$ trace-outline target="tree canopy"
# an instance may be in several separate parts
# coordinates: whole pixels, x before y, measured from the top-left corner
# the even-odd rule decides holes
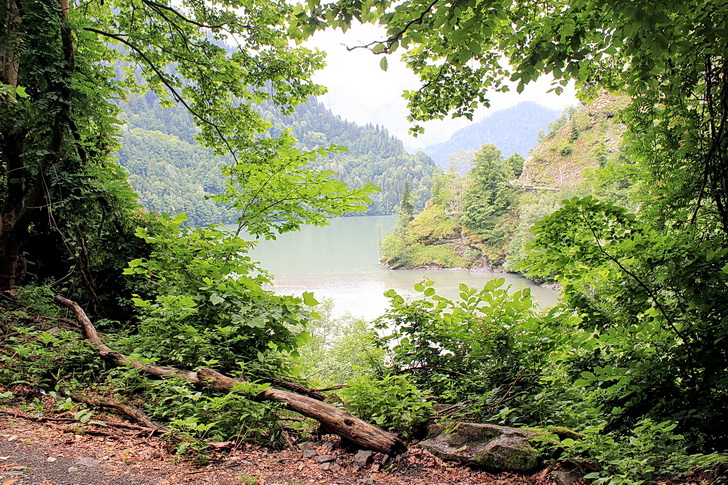
[[[479,105],[489,106],[489,92],[510,90],[513,85],[517,91],[546,74],[554,77],[554,90],[559,92],[572,80],[586,97],[605,89],[624,91],[634,99],[633,124],[636,142],[657,149],[662,154],[646,161],[655,179],[653,196],[672,206],[687,205],[687,218],[715,210],[724,232],[728,229],[728,176],[724,170],[727,139],[726,77],[728,70],[725,47],[728,43],[728,4],[719,0],[667,1],[657,8],[651,1],[599,0],[528,2],[466,0],[455,4],[444,0],[411,0],[400,2],[369,0],[354,3],[345,0],[330,3],[310,2],[309,8],[297,7],[298,23],[291,33],[302,37],[322,27],[337,27],[345,30],[355,21],[378,23],[386,27],[386,38],[361,46],[382,55],[400,51],[409,68],[423,81],[420,89],[406,92],[411,120],[417,122],[450,115],[470,117]],[[692,170],[680,165],[687,160]]]
[[[0,162],[5,175],[1,183],[4,194],[0,225],[0,287],[8,289],[24,279],[30,263],[38,267],[37,255],[26,255],[33,234],[49,236],[56,246],[55,260],[68,261],[61,273],[86,253],[93,253],[91,238],[85,227],[99,227],[99,240],[115,231],[129,235],[136,223],[127,223],[136,208],[122,174],[112,167],[109,155],[116,146],[117,109],[113,101],[125,97],[127,92],[154,92],[167,104],[180,103],[192,114],[199,128],[197,139],[204,145],[233,158],[228,201],[243,209],[237,222],[257,232],[261,221],[270,221],[269,210],[286,220],[277,229],[290,230],[305,222],[319,222],[323,214],[334,214],[363,208],[370,186],[353,193],[331,181],[331,172],[300,172],[309,155],[292,148],[290,139],[259,136],[271,126],[251,105],[272,99],[286,113],[309,96],[323,93],[323,88],[310,81],[311,74],[322,65],[322,55],[307,49],[290,46],[284,26],[291,7],[285,2],[229,1],[167,3],[150,0],[95,1],[74,4],[64,0],[8,1],[0,12]],[[250,200],[263,193],[275,193],[277,198],[261,202]],[[303,199],[321,190],[329,196],[307,201]],[[246,211],[250,204],[258,204],[256,211]],[[93,264],[87,258],[81,267]]]

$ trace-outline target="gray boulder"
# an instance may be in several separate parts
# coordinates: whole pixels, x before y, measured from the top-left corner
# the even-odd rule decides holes
[[[527,472],[536,469],[541,463],[541,458],[537,450],[530,445],[529,440],[538,434],[532,431],[488,424],[457,422],[440,423],[429,426],[427,440],[420,442],[419,446],[445,460],[456,461],[473,466],[480,466],[492,471]]]

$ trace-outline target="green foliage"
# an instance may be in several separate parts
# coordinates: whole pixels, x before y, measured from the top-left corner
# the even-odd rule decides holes
[[[213,228],[181,228],[184,218],[166,219],[164,230],[155,236],[140,228],[138,235],[150,244],[153,250],[148,258],[131,261],[125,273],[146,276],[155,287],[156,296],[152,299],[137,298],[135,302],[142,312],[139,333],[128,338],[124,345],[135,354],[161,363],[193,368],[209,360],[224,372],[236,371],[239,365],[262,365],[266,360],[266,354],[278,351],[294,351],[308,316],[298,298],[274,295],[261,287],[269,279],[246,254],[252,244],[232,234]]]
[[[391,268],[408,268],[434,266],[449,268],[454,267],[467,267],[474,262],[465,258],[453,248],[441,242],[452,240],[457,229],[452,219],[447,217],[440,206],[432,205],[416,217],[405,227],[401,227],[396,231],[385,236],[382,245],[382,261]]]
[[[229,204],[238,214],[238,233],[243,229],[258,237],[275,238],[275,235],[296,230],[303,224],[325,225],[330,217],[350,212],[365,211],[370,194],[379,190],[369,182],[359,189],[348,190],[346,184],[334,178],[335,172],[327,170],[316,170],[307,168],[316,157],[340,149],[336,147],[322,148],[312,152],[304,152],[294,147],[295,140],[286,133],[275,139],[266,139],[265,148],[254,155],[249,156],[248,163],[224,166],[223,172],[227,179],[225,192],[214,196],[215,200]]]
[[[146,393],[146,407],[151,416],[165,422],[184,440],[181,452],[185,452],[188,447],[194,447],[203,442],[237,440],[245,442],[254,442],[278,448],[285,443],[278,414],[281,410],[274,403],[258,402],[253,399],[256,393],[264,389],[260,386],[254,386],[248,393],[232,392],[222,395],[212,395],[196,389],[185,383],[164,380],[151,383]]]
[[[513,202],[513,187],[508,183],[513,175],[510,163],[504,161],[499,150],[493,145],[484,145],[476,154],[473,167],[469,173],[471,180],[468,190],[464,193],[463,206],[463,212],[459,222],[464,226],[472,230],[482,237],[484,241],[496,244],[500,243],[505,235],[499,228],[499,218],[508,212]]]
[[[668,421],[656,422],[648,418],[637,423],[630,434],[622,436],[605,432],[603,425],[584,430],[587,438],[567,441],[566,454],[561,458],[594,461],[599,470],[587,474],[585,478],[592,480],[596,484],[621,485],[637,485],[656,479],[661,472],[660,467],[665,462],[678,456],[683,460],[687,458],[684,453],[684,436],[674,433],[677,424]],[[679,471],[684,473],[690,471],[688,466]]]
[[[480,290],[461,285],[460,301],[452,301],[438,295],[431,281],[416,285],[415,290],[421,292],[425,298],[408,303],[391,289],[387,295],[391,300],[391,309],[375,323],[383,334],[379,339],[391,352],[391,364],[395,372],[407,372],[419,388],[432,392],[442,403],[468,402],[466,413],[478,418],[496,420],[506,423],[543,422],[554,418],[554,405],[555,395],[546,396],[550,381],[542,376],[551,352],[572,337],[562,333],[573,327],[575,319],[558,313],[540,314],[536,312],[529,289],[523,289],[511,293],[501,278],[490,281]]]
[[[405,228],[414,218],[414,206],[412,200],[412,196],[410,184],[407,180],[404,186],[399,204],[397,210],[399,216],[398,225],[401,228]]]
[[[225,180],[220,169],[234,163],[230,156],[214,157],[212,150],[197,145],[193,137],[197,131],[192,118],[182,107],[162,108],[155,96],[148,94],[144,96],[133,96],[122,105],[124,118],[130,125],[123,128],[119,161],[129,172],[134,189],[140,194],[140,200],[147,209],[171,213],[185,212],[193,226],[235,221],[235,213],[223,203],[209,198],[225,191]],[[307,163],[306,169],[336,172],[336,178],[353,188],[363,188],[372,183],[382,188],[382,192],[368,192],[367,214],[394,214],[406,180],[411,182],[412,203],[420,209],[429,195],[429,182],[436,167],[430,159],[421,153],[413,155],[406,152],[401,142],[379,127],[355,125],[334,115],[315,99],[310,98],[287,116],[269,102],[264,102],[256,108],[261,116],[272,123],[273,127],[268,134],[279,136],[287,131],[298,140],[294,147],[303,151],[314,151],[330,145],[347,146],[347,151],[333,151],[321,154]]]
[[[103,365],[96,352],[81,339],[77,332],[68,330],[56,324],[53,317],[39,319],[39,315],[57,315],[57,309],[52,304],[49,287],[27,287],[22,291],[16,304],[11,305],[7,300],[0,304],[0,327],[6,334],[0,354],[0,383],[9,388],[20,386],[27,389],[51,391],[56,390],[59,386],[92,379],[102,371]],[[25,306],[26,302],[33,305]]]
[[[514,271],[518,268],[520,263],[527,257],[527,248],[534,237],[531,231],[532,226],[545,217],[551,214],[560,208],[560,203],[556,200],[560,197],[560,193],[557,197],[550,197],[546,195],[542,195],[536,199],[524,200],[521,201],[518,214],[518,221],[513,235],[508,244],[507,258],[503,268],[508,271]],[[537,276],[527,272],[528,277],[543,281],[546,280],[553,280],[552,275],[547,275]]]
[[[368,323],[360,319],[356,319],[348,315],[334,319],[330,314],[330,302],[316,307],[316,313],[320,317],[311,321],[308,328],[312,338],[298,348],[298,357],[292,361],[298,370],[297,375],[305,376],[307,381],[314,383],[321,387],[340,385],[358,376],[371,376],[382,371],[384,357],[384,350],[376,344],[376,336]]]
[[[475,166],[464,177],[452,169],[448,174],[435,176],[433,184],[433,197],[424,211],[406,225],[386,237],[382,249],[382,260],[388,265],[395,268],[406,268],[436,266],[448,268],[490,265],[501,265],[507,237],[512,232],[513,218],[509,211],[512,206],[515,191],[512,182],[514,172],[522,169],[522,158],[516,154],[504,161],[495,145],[485,145],[474,156]]]
[[[684,433],[690,433],[695,444],[709,448],[727,440],[724,431],[727,417],[723,403],[728,395],[725,340],[728,310],[723,297],[728,276],[724,270],[728,259],[728,249],[716,249],[712,241],[700,241],[689,231],[674,231],[643,220],[619,207],[587,197],[565,201],[564,207],[536,225],[535,250],[525,264],[536,274],[553,275],[564,287],[564,297],[584,318],[584,328],[593,328],[596,336],[589,345],[592,355],[581,362],[581,378],[574,384],[592,389],[598,394],[603,411],[612,410],[613,425],[622,427],[645,416],[676,421]]]
[[[346,406],[356,415],[363,419],[369,420],[386,429],[399,432],[406,436],[410,436],[423,423],[428,419],[432,411],[431,397],[429,393],[421,391],[412,383],[407,375],[388,375],[380,379],[368,376],[359,376],[350,381],[347,387],[339,391]]]

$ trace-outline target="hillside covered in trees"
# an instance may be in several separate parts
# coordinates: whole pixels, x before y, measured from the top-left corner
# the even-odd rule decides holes
[[[162,108],[156,95],[150,93],[144,96],[133,96],[121,105],[126,123],[122,129],[121,147],[118,152],[119,163],[129,171],[129,178],[143,205],[149,210],[174,214],[184,211],[192,225],[203,225],[235,221],[235,212],[210,197],[224,192],[225,180],[221,168],[233,162],[229,156],[215,157],[210,149],[202,147],[195,141],[196,128],[192,116],[182,107]],[[404,148],[401,141],[389,135],[384,128],[372,126],[359,126],[334,115],[315,99],[309,98],[306,102],[296,107],[293,113],[285,115],[272,103],[263,103],[257,108],[262,117],[273,125],[268,136],[277,136],[288,130],[298,141],[297,146],[304,150],[314,150],[332,145],[346,147],[346,151],[335,151],[318,157],[310,163],[311,167],[335,172],[338,178],[352,187],[364,187],[368,182],[377,185],[382,191],[373,194],[366,213],[372,215],[392,214],[399,203],[405,181],[411,184],[416,206],[421,209],[429,196],[429,189],[436,166],[424,153],[410,154]]]

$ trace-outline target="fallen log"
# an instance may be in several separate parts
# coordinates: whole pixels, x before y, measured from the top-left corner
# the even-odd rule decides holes
[[[395,434],[387,432],[360,419],[342,410],[315,399],[290,392],[277,389],[269,388],[256,397],[259,399],[282,403],[286,409],[296,412],[319,422],[328,430],[361,447],[382,453],[391,454],[402,452],[406,449],[405,445]],[[73,310],[87,338],[95,347],[100,355],[115,366],[133,367],[150,376],[163,377],[172,377],[186,380],[197,386],[220,392],[231,392],[235,385],[246,381],[229,377],[211,369],[202,368],[194,372],[168,367],[145,364],[130,359],[123,354],[114,351],[104,344],[93,325],[81,307],[73,301],[57,295],[55,301]]]

